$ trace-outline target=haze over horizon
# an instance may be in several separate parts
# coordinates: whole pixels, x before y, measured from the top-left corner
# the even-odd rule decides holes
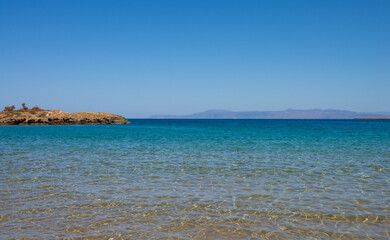
[[[234,111],[218,109],[212,109],[206,111],[194,113],[189,115],[154,115],[149,117],[152,119],[344,119],[367,118],[390,118],[390,112],[385,112],[367,113],[348,111],[344,110],[330,109],[287,109],[283,111]]]
[[[211,109],[225,109],[235,111],[282,111],[288,109],[336,109],[360,112],[390,112],[390,1],[381,0],[371,1],[283,1],[76,1],[8,1],[0,0],[0,107],[26,102],[28,106],[38,105],[43,108],[58,109],[71,112],[84,111],[100,111],[116,113],[129,118],[140,118],[155,115],[186,115]]]

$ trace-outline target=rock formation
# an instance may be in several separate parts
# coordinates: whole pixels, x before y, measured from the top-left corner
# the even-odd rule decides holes
[[[2,112],[0,112],[0,125],[67,125],[90,124],[127,124],[130,122],[128,120],[121,116],[109,113],[101,112],[78,112],[70,114],[68,112],[64,112],[60,110],[42,110],[37,107],[34,109],[24,109],[16,110],[6,109]]]

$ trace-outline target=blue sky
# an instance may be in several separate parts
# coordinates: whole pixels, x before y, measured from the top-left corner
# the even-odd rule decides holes
[[[60,109],[71,112],[80,111],[103,111],[121,114],[127,117],[147,117],[154,114],[186,114],[212,109],[247,110],[272,110],[322,108],[330,108],[360,111],[390,111],[390,1],[385,0],[349,1],[330,0],[324,1],[280,1],[276,0],[262,1],[91,1],[38,1],[0,0],[0,107],[25,102],[30,106],[35,105],[50,109]]]

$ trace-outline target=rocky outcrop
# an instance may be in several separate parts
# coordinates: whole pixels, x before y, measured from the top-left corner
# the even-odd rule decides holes
[[[68,125],[91,124],[127,124],[130,122],[128,120],[121,116],[109,113],[101,112],[80,112],[69,114],[68,112],[64,112],[60,110],[17,110],[15,111],[6,111],[0,112],[0,125]]]

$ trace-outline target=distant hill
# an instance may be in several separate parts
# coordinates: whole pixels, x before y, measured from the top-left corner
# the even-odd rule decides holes
[[[210,110],[203,112],[196,113],[189,115],[155,115],[150,118],[157,119],[352,119],[357,118],[390,117],[390,113],[386,113],[382,112],[378,113],[362,113],[350,111],[343,110],[329,109],[312,109],[306,110],[289,109],[282,111],[247,111],[237,112],[226,110]]]

